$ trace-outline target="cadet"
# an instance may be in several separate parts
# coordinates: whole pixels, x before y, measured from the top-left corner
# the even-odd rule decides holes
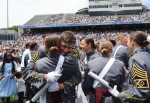
[[[125,65],[126,68],[128,68],[129,52],[130,54],[129,49],[127,46],[127,37],[125,35],[121,34],[119,35],[118,35],[116,40],[117,44],[113,49],[113,51],[112,56],[116,59],[122,61]]]
[[[87,64],[89,61],[94,59],[98,57],[99,56],[96,50],[97,49],[97,45],[95,45],[94,40],[92,38],[86,37],[84,38],[82,38],[80,46],[80,49],[83,51],[81,57],[80,61],[79,61],[81,72],[83,75],[83,79],[85,75],[84,70],[85,72],[89,70],[85,69],[87,65]],[[88,99],[87,101],[88,95],[86,98],[82,90],[81,84],[79,84],[78,87],[77,94],[78,98],[77,99],[77,103],[81,103],[81,100],[83,103],[87,103]]]
[[[87,38],[83,38],[81,41],[80,47],[82,51],[86,53],[86,57],[84,59],[84,66],[86,66],[88,61],[92,60],[97,57],[99,56],[98,53],[97,54],[95,50],[97,47],[97,45],[95,45],[94,40],[91,38],[85,37]]]
[[[95,59],[88,62],[87,68],[92,71],[98,75],[102,72],[104,74],[103,79],[110,83],[112,85],[117,85],[119,90],[120,91],[121,91],[123,83],[125,78],[125,74],[124,63],[122,61],[111,58],[111,55],[113,46],[111,42],[106,40],[100,43],[99,50],[102,55],[102,57],[95,58]],[[82,88],[85,94],[86,95],[90,95],[90,98],[89,103],[101,103],[104,96],[108,96],[109,93],[107,88],[101,84],[95,81],[94,80],[93,78],[88,75],[87,76],[88,72],[87,71],[86,76],[83,82]],[[110,65],[110,68],[105,68],[106,65]],[[110,59],[112,63],[112,65],[111,66]]]
[[[69,103],[75,103],[75,86],[79,84],[81,81],[81,74],[79,70],[78,66],[76,62],[76,59],[69,53],[71,50],[75,42],[75,39],[74,34],[70,31],[66,31],[61,34],[60,39],[57,39],[59,38],[53,40],[57,41],[58,44],[60,40],[60,53],[65,56],[66,60],[65,58],[63,69],[65,70],[62,73],[62,77],[61,77],[58,82],[60,83],[54,83],[58,85],[60,90],[59,93],[52,93],[55,94],[51,97],[55,97],[59,99],[53,99],[48,96],[47,99],[47,103],[62,103],[60,102]],[[58,57],[54,58],[52,57],[54,56],[49,56],[40,60],[42,61],[40,62],[39,63],[40,59],[36,64],[34,68],[32,67],[34,66],[30,64],[32,63],[29,63],[26,69],[26,71],[24,71],[24,79],[32,84],[32,90],[35,91],[40,88],[46,79],[48,75],[47,73],[55,69],[54,67],[57,65]],[[46,44],[44,45],[49,48],[51,47],[53,43],[48,43],[54,41],[50,41]],[[42,74],[37,72],[37,70],[40,72],[44,73],[44,75]],[[50,62],[48,62],[44,60],[48,60]],[[52,67],[51,70],[48,68]],[[47,42],[44,39],[45,43]],[[48,36],[44,37],[47,38],[47,37]],[[36,81],[37,83],[37,84],[35,83]],[[50,37],[49,35],[48,37]],[[57,54],[56,56],[58,56]],[[44,70],[43,68],[44,66]],[[35,59],[36,61],[36,58]],[[49,94],[50,96],[50,93]]]
[[[149,64],[150,59],[150,55],[147,51],[146,53],[145,47],[149,45],[149,42],[147,40],[147,34],[141,31],[137,31],[128,36],[128,42],[127,44],[130,50],[130,51],[134,52],[131,54],[134,55],[130,58],[129,63],[129,76],[130,84],[128,89],[120,93],[115,89],[111,90],[109,90],[111,94],[118,98],[118,102],[120,103],[120,100],[123,103],[147,103],[145,102],[150,96],[150,83],[149,85],[150,79],[150,62]],[[108,102],[110,103],[112,102],[117,103],[116,101],[106,101],[106,103]]]

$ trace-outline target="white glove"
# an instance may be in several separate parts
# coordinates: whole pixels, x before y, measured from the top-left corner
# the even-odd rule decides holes
[[[55,82],[49,86],[48,91],[50,92],[54,92],[59,91],[59,87],[58,82]]]
[[[56,82],[60,77],[61,76],[63,75],[55,71],[52,72],[48,73],[48,75],[47,82],[52,83]]]
[[[117,97],[119,94],[118,90],[117,89],[117,85],[115,85],[113,89],[109,89],[109,91],[113,96]]]

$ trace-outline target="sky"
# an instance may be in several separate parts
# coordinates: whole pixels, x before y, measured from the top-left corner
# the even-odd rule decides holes
[[[8,27],[11,27],[17,25],[23,25],[33,17],[36,15],[45,14],[50,14],[67,13],[75,13],[80,9],[87,7],[88,7],[88,0],[8,0],[8,4],[9,12],[8,11],[9,17]],[[0,0],[0,28],[7,28],[7,0]],[[143,0],[143,5],[147,5],[150,10],[150,0]]]

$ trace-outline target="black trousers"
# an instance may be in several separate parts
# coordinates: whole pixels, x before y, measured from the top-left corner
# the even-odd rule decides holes
[[[24,92],[19,92],[18,95],[18,103],[23,103],[24,99]]]

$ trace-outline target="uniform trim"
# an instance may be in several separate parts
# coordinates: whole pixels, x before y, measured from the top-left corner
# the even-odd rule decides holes
[[[39,55],[39,51],[32,57],[31,61],[35,63],[36,61],[40,59]]]
[[[134,95],[129,95],[129,94],[122,92],[124,93],[120,93],[125,96],[129,99],[131,98],[132,99],[139,101],[146,101],[146,99],[139,98],[132,96]]]
[[[76,58],[80,57],[79,56],[79,53],[77,49],[74,47],[71,49],[71,54]]]
[[[76,86],[74,82],[74,84],[69,82],[64,82],[64,83],[69,85],[72,86]]]

